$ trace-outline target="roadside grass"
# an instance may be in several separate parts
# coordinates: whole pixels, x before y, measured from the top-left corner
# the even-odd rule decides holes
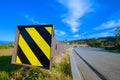
[[[56,77],[57,77],[59,78],[54,80],[71,80],[72,80],[72,76],[70,64],[70,59],[69,54],[70,56],[70,50],[66,50],[65,52],[60,54],[53,58],[55,59],[53,59],[54,61],[53,60],[52,71],[51,69],[52,73],[56,75]],[[62,79],[62,78],[63,78],[64,79]]]
[[[0,80],[72,80],[72,77],[70,65],[70,60],[69,56],[70,50],[66,50],[64,53],[58,54],[58,55],[54,57],[51,70],[46,70],[42,68],[34,67],[25,67],[11,64],[11,57],[12,59],[11,53],[9,52],[7,53],[10,53],[10,55],[5,55],[0,56]]]

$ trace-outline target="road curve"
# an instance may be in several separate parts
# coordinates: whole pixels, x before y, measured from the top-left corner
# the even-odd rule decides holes
[[[97,74],[101,76],[102,74],[103,79],[106,78],[104,79],[111,80],[120,80],[120,54],[118,53],[109,52],[101,48],[76,48],[75,51],[79,57],[83,58],[83,60],[86,64],[86,62],[89,64],[91,65],[89,66],[88,64],[89,68],[91,66],[97,71]]]

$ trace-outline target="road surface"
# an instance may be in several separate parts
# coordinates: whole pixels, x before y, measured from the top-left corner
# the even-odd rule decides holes
[[[96,72],[96,75],[97,74],[102,78],[100,79],[115,80],[120,80],[120,54],[118,53],[109,52],[101,48],[76,48],[75,51],[79,57],[79,58],[80,59],[76,58],[78,61],[79,62],[80,60],[84,61],[80,64],[78,63],[76,63],[80,65],[82,75],[83,75],[85,80],[96,80],[100,78],[97,78],[95,74],[94,74],[92,73],[95,72]],[[83,62],[87,63],[89,68],[92,70],[93,72],[92,72],[89,71],[89,69],[88,70],[83,68],[87,67],[86,66],[82,66]]]

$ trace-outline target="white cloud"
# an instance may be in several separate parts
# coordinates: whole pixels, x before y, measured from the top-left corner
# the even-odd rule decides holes
[[[114,27],[120,26],[120,20],[112,20],[108,21],[102,24],[98,27],[95,27],[94,30],[102,30],[112,28],[116,28]]]
[[[73,37],[77,38],[81,36],[82,35],[77,34],[76,33]]]
[[[91,4],[89,1],[90,0],[59,0],[59,4],[60,3],[65,6],[68,11],[68,12],[61,17],[63,18],[62,21],[70,26],[73,33],[77,32],[79,29],[80,24],[81,26],[80,18],[81,18],[88,12],[92,11]]]
[[[59,36],[67,35],[65,34],[67,33],[61,30],[55,30],[55,34]]]
[[[109,36],[113,36],[114,34],[115,29],[113,29],[103,32],[98,33],[89,35],[88,38],[93,38],[104,37]]]
[[[107,32],[102,32],[100,33],[96,34],[98,33],[90,35],[88,38],[93,38],[102,37],[109,36],[109,33]]]
[[[85,39],[87,37],[81,34],[75,34],[74,36],[73,34],[73,39]]]
[[[41,24],[37,21],[32,17],[27,14],[22,15],[27,19],[33,23],[37,24]]]

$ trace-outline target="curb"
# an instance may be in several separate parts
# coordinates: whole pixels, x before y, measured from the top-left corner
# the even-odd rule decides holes
[[[81,73],[79,71],[75,62],[73,55],[73,51],[74,51],[72,47],[71,49],[70,58],[71,68],[72,72],[73,80],[84,80]]]

